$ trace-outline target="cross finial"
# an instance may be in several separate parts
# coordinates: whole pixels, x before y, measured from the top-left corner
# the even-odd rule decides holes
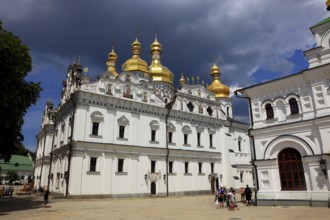
[[[73,62],[74,65],[76,63],[76,59],[74,55]]]
[[[115,40],[113,40],[112,43],[112,49],[114,49],[115,45]]]
[[[200,80],[199,76],[196,77],[197,81],[197,84],[199,84],[199,80]]]
[[[216,57],[215,52],[212,57],[213,64],[214,63],[216,63]]]
[[[139,26],[138,26],[135,31],[135,34],[137,40],[139,33],[140,35],[140,30]]]
[[[79,54],[78,60],[78,64],[80,64],[80,56]]]
[[[157,39],[158,35],[158,27],[156,25],[154,33],[155,39]]]

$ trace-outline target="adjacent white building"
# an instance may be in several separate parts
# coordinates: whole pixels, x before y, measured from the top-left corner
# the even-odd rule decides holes
[[[316,39],[317,47],[304,52],[309,62],[309,68],[298,73],[271,81],[259,84],[236,91],[242,97],[249,98],[250,108],[251,130],[250,134],[254,141],[254,147],[253,162],[257,169],[258,191],[258,205],[281,205],[286,204],[297,205],[328,206],[330,201],[330,184],[329,180],[330,168],[330,70],[330,17],[310,28]]]
[[[176,195],[212,193],[216,177],[220,185],[237,188],[253,184],[250,147],[250,140],[247,135],[248,125],[234,120],[232,114],[232,104],[229,94],[229,88],[220,82],[220,69],[214,64],[211,69],[212,83],[207,89],[198,77],[188,80],[182,75],[178,90],[173,83],[173,73],[161,64],[160,56],[162,51],[162,46],[156,39],[151,45],[152,60],[150,65],[140,58],[141,45],[137,39],[132,44],[133,56],[122,65],[122,72],[118,74],[115,67],[117,59],[114,49],[109,53],[107,61],[107,70],[93,82],[83,71],[83,66],[76,62],[69,66],[63,85],[60,105],[56,110],[51,103],[47,103],[40,132],[38,133],[37,159],[34,177],[40,186],[48,185],[52,192],[71,197],[84,197],[91,196],[114,197],[161,195]]]

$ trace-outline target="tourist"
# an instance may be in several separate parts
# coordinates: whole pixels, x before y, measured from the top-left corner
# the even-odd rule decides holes
[[[224,207],[224,203],[223,205],[224,199],[224,191],[222,187],[221,187],[219,191],[218,192],[218,204],[217,208],[222,207]]]
[[[245,190],[242,186],[240,189],[241,199],[242,202],[245,201]]]
[[[247,201],[247,206],[251,206],[252,202],[251,204],[252,191],[247,184],[245,191],[245,197]]]
[[[235,210],[236,207],[236,210],[240,210],[239,209],[236,203],[236,191],[234,190],[233,189],[230,195],[229,202],[228,210],[229,209],[231,211]]]
[[[44,191],[44,208],[46,208],[46,206],[48,203],[49,191],[47,187],[46,187]]]

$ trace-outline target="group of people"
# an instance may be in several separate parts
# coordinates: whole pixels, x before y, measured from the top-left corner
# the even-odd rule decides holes
[[[229,210],[239,210],[239,208],[236,202],[236,193],[235,188],[234,190],[232,186],[228,191],[225,187],[220,187],[220,189],[216,190],[215,202],[217,206],[217,208],[222,207],[228,207]],[[241,197],[241,201],[244,202],[246,201],[248,206],[252,205],[252,200],[251,202],[252,195],[252,191],[248,185],[247,185],[245,189],[243,187],[240,189]]]
[[[2,187],[1,194],[0,192],[1,196],[8,196],[12,197],[12,195],[14,191],[14,187],[12,186],[8,186],[5,188],[6,187]]]

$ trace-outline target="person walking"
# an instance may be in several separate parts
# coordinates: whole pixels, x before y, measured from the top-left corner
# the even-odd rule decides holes
[[[241,199],[241,201],[244,202],[245,200],[245,190],[242,186],[240,189]]]
[[[46,187],[44,190],[44,208],[46,208],[47,203],[48,205],[49,191],[47,187]]]
[[[245,197],[247,201],[247,206],[249,206],[253,203],[251,203],[252,191],[247,184],[245,191]]]

